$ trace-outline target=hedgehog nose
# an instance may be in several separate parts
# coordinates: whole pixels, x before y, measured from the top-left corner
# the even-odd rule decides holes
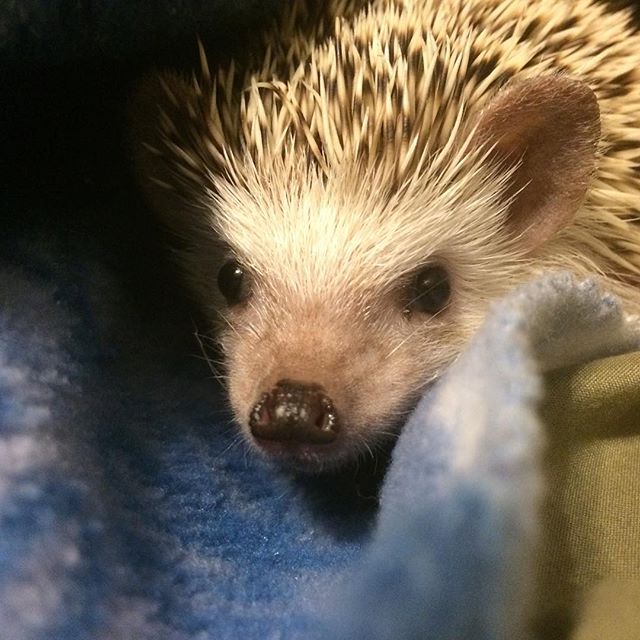
[[[252,434],[258,439],[306,444],[328,444],[336,438],[339,428],[337,414],[330,399],[319,386],[281,379],[270,392],[264,394],[251,411],[249,423]]]

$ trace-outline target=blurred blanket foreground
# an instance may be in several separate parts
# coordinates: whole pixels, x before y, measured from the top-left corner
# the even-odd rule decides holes
[[[613,592],[605,608],[608,633],[577,638],[638,638],[634,635],[614,635],[612,625],[637,625],[637,600],[624,604],[640,572],[639,399],[638,335],[625,323],[615,302],[592,286],[559,274],[531,284],[495,306],[482,329],[445,377],[425,395],[399,439],[381,492],[379,512],[358,494],[338,489],[337,480],[299,478],[263,464],[245,451],[220,409],[225,404],[199,366],[166,338],[171,322],[141,323],[103,267],[61,260],[39,248],[33,261],[21,251],[22,266],[6,263],[0,275],[0,630],[6,639],[385,638],[484,639],[521,637],[533,614],[556,633],[575,610],[577,627],[603,624],[603,614],[577,598],[592,588]]]

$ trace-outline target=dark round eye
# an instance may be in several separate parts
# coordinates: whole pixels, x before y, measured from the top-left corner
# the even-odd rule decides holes
[[[432,315],[442,310],[448,304],[451,294],[451,288],[449,275],[446,269],[439,265],[431,265],[423,268],[417,273],[409,290],[409,301],[407,305],[407,310],[431,314]]]
[[[249,290],[246,273],[242,266],[235,259],[230,259],[222,265],[218,273],[217,283],[220,291],[229,305],[234,305],[244,301],[248,296]]]

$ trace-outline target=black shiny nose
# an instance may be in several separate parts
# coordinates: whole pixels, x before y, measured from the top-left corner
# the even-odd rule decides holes
[[[259,439],[278,441],[289,441],[305,444],[324,444],[332,442],[336,438],[339,428],[337,414],[330,399],[319,386],[284,380],[280,380],[270,392],[264,394],[251,411],[249,422],[252,434]]]

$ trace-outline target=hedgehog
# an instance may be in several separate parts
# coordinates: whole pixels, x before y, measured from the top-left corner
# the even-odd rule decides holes
[[[492,301],[539,274],[558,269],[595,280],[621,299],[630,315],[640,313],[640,44],[630,11],[586,0],[332,0],[317,9],[294,1],[241,70],[232,62],[213,73],[200,44],[200,69],[189,76],[164,71],[145,79],[133,103],[134,168],[151,206],[179,241],[178,253],[187,283],[210,326],[202,333],[205,343],[220,343],[230,406],[246,442],[273,460],[311,471],[332,469],[386,447],[422,393],[445,371],[480,325]]]

